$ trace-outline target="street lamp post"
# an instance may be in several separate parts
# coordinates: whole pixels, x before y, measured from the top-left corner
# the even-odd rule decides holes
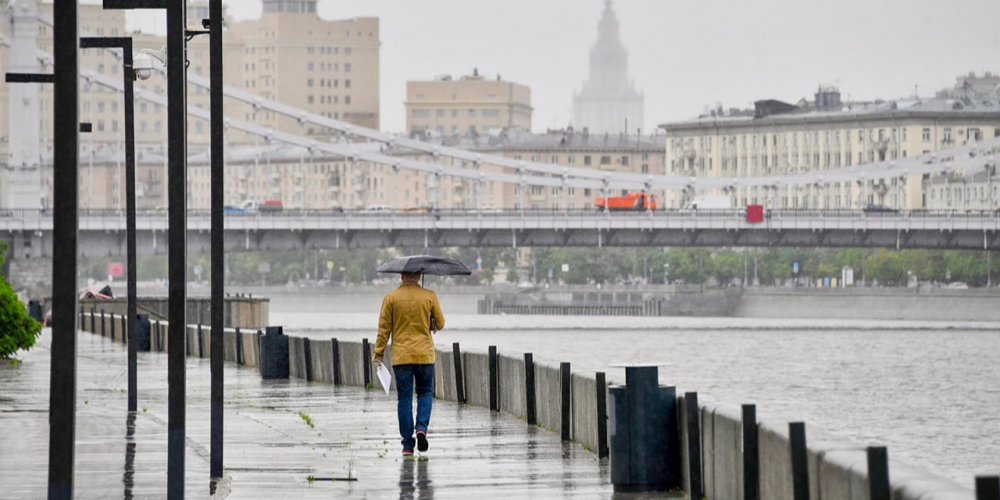
[[[138,329],[137,310],[137,275],[136,233],[135,148],[134,106],[134,82],[136,78],[133,65],[133,46],[131,37],[80,37],[80,48],[113,48],[122,50],[124,70],[123,74],[125,137],[126,189],[127,287],[128,408],[129,412],[137,412],[137,353],[135,337]]]

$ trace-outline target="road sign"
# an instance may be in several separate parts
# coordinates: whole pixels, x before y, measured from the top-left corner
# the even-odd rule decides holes
[[[796,276],[799,272],[799,264],[796,260],[793,264],[793,272]]]

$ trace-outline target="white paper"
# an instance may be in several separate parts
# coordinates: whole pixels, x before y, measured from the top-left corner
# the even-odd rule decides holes
[[[391,376],[389,371],[387,367],[382,363],[377,363],[377,376],[387,396],[389,393],[391,380]]]

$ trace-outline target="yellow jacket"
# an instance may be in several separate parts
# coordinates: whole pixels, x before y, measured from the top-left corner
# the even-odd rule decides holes
[[[390,292],[384,297],[379,320],[379,332],[375,347],[373,358],[383,357],[391,336],[392,344],[392,356],[391,365],[416,364],[433,364],[435,360],[435,349],[431,329],[432,317],[437,330],[444,329],[445,319],[436,295],[433,291],[427,290],[415,283],[404,283],[398,288]]]

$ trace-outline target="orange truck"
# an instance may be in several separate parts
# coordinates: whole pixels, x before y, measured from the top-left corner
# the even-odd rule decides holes
[[[657,205],[655,196],[641,192],[632,192],[624,196],[607,198],[601,197],[596,198],[595,202],[595,206],[598,210],[619,211],[636,211],[657,210]]]

